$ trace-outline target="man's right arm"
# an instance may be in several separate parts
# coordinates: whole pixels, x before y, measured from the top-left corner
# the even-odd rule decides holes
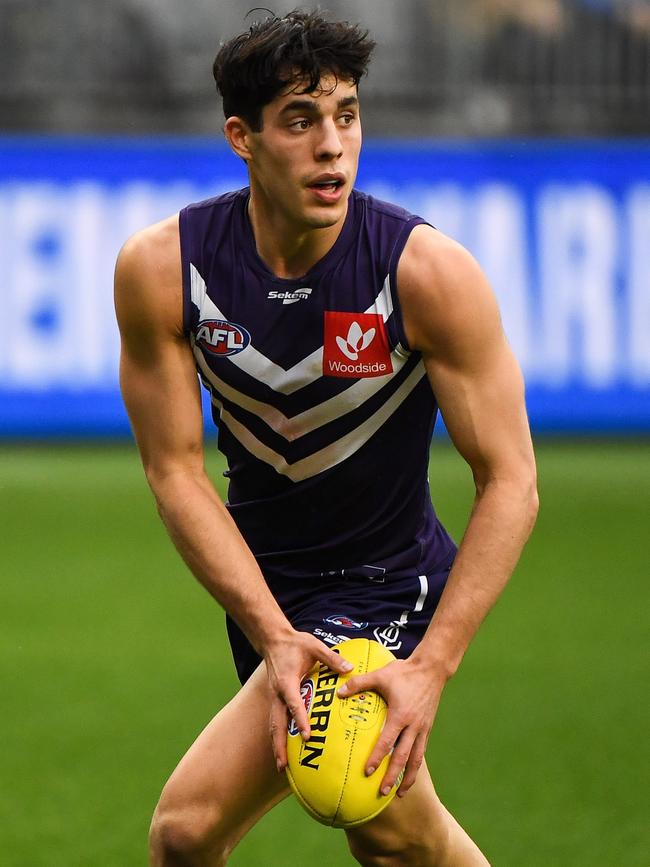
[[[266,663],[275,700],[274,725],[278,728],[286,704],[303,731],[308,732],[308,722],[299,694],[299,679],[318,658],[341,671],[341,659],[311,635],[294,631],[269,590],[253,556],[205,472],[203,450],[203,424],[199,385],[193,356],[182,326],[182,287],[178,219],[173,217],[133,236],[118,255],[115,278],[115,303],[122,344],[120,370],[122,391],[147,478],[157,501],[159,513],[174,543],[194,575],[240,626]],[[278,732],[274,741],[279,760],[284,760],[283,741]]]

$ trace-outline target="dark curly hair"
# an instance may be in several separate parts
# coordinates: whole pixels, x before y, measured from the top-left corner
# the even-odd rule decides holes
[[[322,78],[327,75],[357,84],[366,71],[375,43],[359,25],[326,20],[319,10],[309,12],[297,9],[280,18],[271,13],[263,20],[255,22],[249,30],[233,38],[221,46],[213,65],[213,72],[218,91],[221,95],[225,118],[235,115],[245,119],[254,132],[262,129],[262,108],[293,82],[301,86],[299,93],[311,93],[317,89]]]

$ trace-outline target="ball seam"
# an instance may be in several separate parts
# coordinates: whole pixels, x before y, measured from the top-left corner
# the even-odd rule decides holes
[[[335,812],[334,811],[333,824],[337,820],[340,807],[344,793],[346,784],[348,779],[350,766],[358,729],[358,727],[355,723],[352,740],[348,754],[347,764],[339,798]],[[369,665],[370,649],[370,645],[369,642],[366,646],[366,652],[365,669],[363,674],[367,673]]]

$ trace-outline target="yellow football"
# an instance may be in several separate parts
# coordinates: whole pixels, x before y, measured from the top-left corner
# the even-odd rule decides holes
[[[342,676],[323,663],[318,663],[301,683],[301,694],[308,714],[311,731],[309,741],[303,741],[293,720],[289,724],[287,740],[288,758],[287,776],[293,792],[306,811],[321,823],[340,828],[347,828],[362,824],[376,816],[388,805],[395,795],[395,786],[387,796],[381,795],[379,790],[391,756],[385,757],[373,775],[367,778],[364,769],[385,722],[387,706],[383,698],[372,690],[346,698],[338,698],[337,691],[350,677],[380,668],[395,659],[392,653],[377,642],[362,637],[343,642],[336,649],[340,655],[354,664],[354,671]]]

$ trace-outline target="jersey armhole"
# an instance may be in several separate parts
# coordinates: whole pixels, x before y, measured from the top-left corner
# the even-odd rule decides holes
[[[187,208],[183,208],[179,213],[179,232],[181,256],[182,284],[182,303],[183,325],[183,334],[188,338],[192,329],[192,319],[191,280],[190,267],[191,257],[188,240],[189,238]]]
[[[397,283],[397,269],[404,248],[413,229],[419,225],[432,225],[420,217],[411,217],[404,225],[398,235],[390,255],[388,275],[388,284],[393,308],[394,328],[400,343],[406,352],[412,352],[405,333]]]

